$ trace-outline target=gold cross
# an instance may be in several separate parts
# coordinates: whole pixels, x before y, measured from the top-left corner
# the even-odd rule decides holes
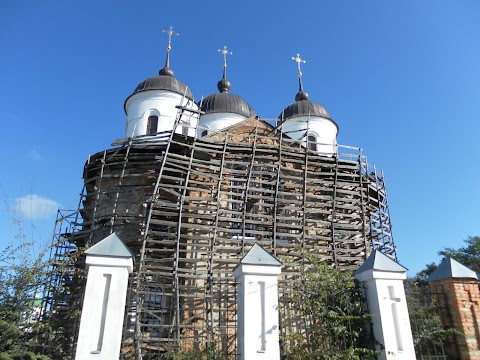
[[[161,31],[168,34],[168,42],[167,51],[169,52],[171,49],[171,43],[172,35],[179,35],[179,33],[174,32],[172,26],[170,26],[169,30],[163,30]]]
[[[298,77],[301,78],[302,76],[301,67],[300,69],[301,63],[306,63],[306,61],[302,59],[301,59],[299,54],[298,53],[296,57],[292,57],[292,61],[293,60],[297,62],[298,70]]]
[[[228,51],[226,46],[225,45],[223,49],[219,49],[218,52],[222,53],[224,57],[224,65],[222,66],[227,67],[227,55],[232,55],[233,53]]]

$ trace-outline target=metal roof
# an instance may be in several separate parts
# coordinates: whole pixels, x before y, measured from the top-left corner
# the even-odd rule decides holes
[[[286,119],[299,116],[318,116],[326,118],[332,120],[330,115],[326,109],[321,105],[315,102],[308,100],[302,100],[291,104],[286,107],[283,111],[277,118],[282,119],[282,113],[283,115],[283,119]]]
[[[192,100],[194,99],[193,94],[189,88],[182,82],[171,76],[165,75],[160,75],[158,76],[151,77],[143,81],[137,86],[132,95],[143,91],[154,90],[166,90],[174,92],[183,95]]]
[[[445,258],[440,264],[437,269],[430,274],[426,281],[430,282],[435,281],[451,278],[472,278],[478,280],[478,274],[474,271],[468,268],[455,260],[451,258]]]
[[[259,245],[256,242],[240,262],[240,264],[251,265],[277,266],[282,266],[283,264],[279,260],[269,253]]]
[[[128,248],[120,238],[114,233],[113,233],[102,240],[85,251],[85,254],[90,255],[102,256],[121,257],[133,257],[133,255]]]
[[[136,94],[144,91],[155,90],[164,90],[169,91],[183,95],[187,98],[193,101],[194,97],[192,92],[189,87],[182,82],[178,80],[172,76],[168,75],[161,75],[157,76],[151,77],[143,81],[137,86],[132,94],[125,100],[124,107],[126,112],[126,104],[129,98]]]
[[[214,113],[234,113],[242,115],[248,118],[256,116],[255,112],[249,104],[243,99],[239,96],[235,94],[231,94],[227,92],[223,92],[210,95],[204,98],[201,102],[200,110],[205,112],[205,114]]]
[[[377,250],[375,250],[359,268],[355,272],[355,274],[359,274],[363,272],[368,270],[372,270],[392,272],[406,272],[407,270],[406,268],[395,261],[386,255],[382,253]]]

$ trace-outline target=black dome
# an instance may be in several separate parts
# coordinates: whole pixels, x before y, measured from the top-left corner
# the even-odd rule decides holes
[[[165,90],[177,93],[181,95],[185,95],[186,98],[193,101],[194,99],[193,95],[190,89],[182,82],[169,75],[161,75],[157,76],[151,77],[143,81],[137,86],[132,94],[125,100],[124,107],[126,112],[126,104],[129,98],[136,94],[144,91],[153,90]]]
[[[161,75],[157,76],[151,77],[143,81],[137,86],[132,95],[143,91],[154,90],[165,90],[174,92],[179,94],[184,95],[189,99],[194,100],[193,95],[191,91],[185,84],[171,76],[165,75]]]
[[[224,92],[210,95],[204,98],[199,106],[201,111],[205,112],[205,114],[212,113],[234,113],[242,115],[248,118],[256,116],[255,112],[246,101],[239,96],[234,94]]]
[[[299,116],[318,116],[326,118],[332,120],[330,115],[326,109],[321,105],[317,103],[313,102],[309,100],[302,100],[291,104],[284,109],[283,114],[283,119],[286,119]],[[282,120],[282,113],[277,117]]]

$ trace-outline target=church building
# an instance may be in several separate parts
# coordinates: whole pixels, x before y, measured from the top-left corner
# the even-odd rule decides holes
[[[178,79],[174,70],[174,59],[170,59],[173,31],[170,27],[165,64],[157,75],[141,81],[125,101],[126,124],[124,138],[115,140],[111,147],[89,157],[84,167],[84,185],[76,223],[63,238],[57,252],[69,265],[69,276],[57,276],[56,290],[52,289],[48,311],[55,317],[82,307],[85,285],[85,257],[84,252],[113,234],[121,240],[132,256],[133,266],[128,281],[121,344],[121,358],[149,359],[174,349],[190,350],[211,348],[228,358],[237,354],[237,283],[233,271],[253,247],[258,246],[283,264],[278,280],[279,334],[304,333],[306,329],[297,311],[281,301],[303,288],[298,268],[307,269],[312,256],[339,270],[357,270],[375,249],[395,261],[396,251],[392,236],[384,177],[367,159],[360,148],[337,144],[338,125],[326,109],[303,88],[301,66],[304,62],[298,53],[294,58],[299,84],[283,90],[292,94],[293,102],[278,110],[276,121],[262,119],[243,97],[233,93],[227,74],[227,47],[218,50],[223,57],[223,72],[219,71],[218,92],[199,100],[194,98],[194,90]],[[73,339],[77,334],[76,319],[69,330]]]

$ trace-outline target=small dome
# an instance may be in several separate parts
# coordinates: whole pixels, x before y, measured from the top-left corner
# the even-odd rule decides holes
[[[228,93],[232,87],[230,81],[229,82],[226,78],[222,78],[217,84],[217,87],[220,93]]]
[[[205,112],[205,114],[214,113],[234,113],[242,115],[248,118],[256,116],[255,112],[248,103],[239,96],[235,94],[232,94],[225,92],[210,95],[204,98],[199,106],[201,111]]]
[[[306,92],[302,90],[300,91],[296,94],[295,101],[299,101],[308,100],[308,93],[306,93]]]
[[[159,71],[159,75],[162,75],[174,77],[174,73],[172,69],[167,66],[166,66]]]
[[[282,113],[277,118],[282,119],[282,115],[283,113],[283,119],[293,118],[299,116],[318,116],[326,118],[332,120],[330,115],[326,109],[321,105],[317,103],[313,102],[309,100],[302,100],[291,104],[284,109]]]

